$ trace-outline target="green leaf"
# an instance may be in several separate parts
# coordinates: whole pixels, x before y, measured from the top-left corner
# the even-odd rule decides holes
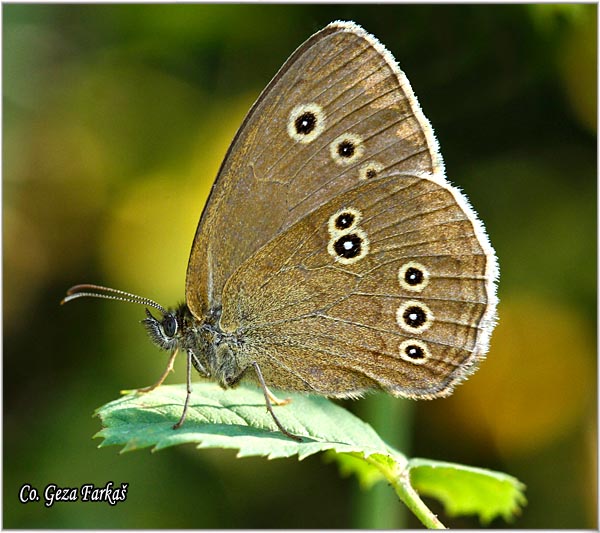
[[[509,521],[520,511],[520,507],[526,503],[526,499],[523,493],[525,486],[517,479],[509,475],[499,472],[457,464],[416,458],[409,460],[409,468],[411,484],[421,495],[433,497],[442,502],[448,515],[453,516],[474,514],[479,516],[482,523],[486,524],[495,518],[500,516]]]
[[[96,436],[105,438],[102,446],[122,444],[124,452],[152,446],[157,449],[184,443],[195,443],[200,448],[216,447],[238,449],[238,457],[251,456],[265,456],[270,459],[297,455],[302,459],[312,454],[331,449],[337,452],[357,452],[365,456],[373,454],[388,454],[388,448],[371,427],[343,408],[322,397],[299,394],[281,394],[279,398],[290,397],[292,401],[287,405],[273,407],[279,419],[287,430],[303,438],[303,442],[296,442],[279,432],[266,408],[262,391],[256,387],[240,387],[226,391],[212,383],[195,383],[187,416],[184,426],[174,431],[172,427],[179,419],[185,398],[185,386],[162,386],[148,394],[130,394],[111,402],[96,411],[105,427]]]
[[[409,460],[384,442],[371,427],[346,410],[322,397],[299,394],[279,395],[282,399],[289,396],[291,403],[274,407],[279,420],[287,430],[303,438],[297,442],[280,433],[266,407],[262,391],[257,387],[241,387],[226,391],[211,382],[195,383],[184,427],[174,430],[173,425],[179,420],[186,395],[184,386],[162,386],[148,394],[129,394],[107,404],[96,411],[105,427],[95,435],[104,439],[100,446],[119,445],[128,451],[151,447],[156,450],[179,444],[193,443],[199,448],[226,448],[238,450],[237,457],[264,456],[270,459],[296,456],[300,459],[319,452],[328,451],[328,457],[336,460],[344,474],[356,474],[363,487],[369,487],[381,480],[387,481],[399,497],[428,528],[440,528],[444,526],[418,496],[417,492],[441,500],[450,515],[477,514],[485,523],[500,515],[509,520],[524,502],[523,487],[515,478],[498,472],[422,459]]]
[[[380,481],[385,481],[385,477],[380,469],[366,461],[360,455],[348,453],[337,453],[334,451],[330,450],[325,453],[325,460],[329,462],[333,461],[337,462],[341,475],[347,477],[353,474],[357,477],[361,488],[365,490],[369,489]]]

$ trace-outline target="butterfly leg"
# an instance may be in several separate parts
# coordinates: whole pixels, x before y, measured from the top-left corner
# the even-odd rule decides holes
[[[192,391],[191,372],[192,364],[192,357],[193,355],[191,351],[188,351],[187,358],[187,386],[186,397],[183,409],[181,416],[179,420],[173,427],[173,429],[177,429],[181,427],[184,422],[186,417],[190,399]]]
[[[173,369],[174,363],[175,358],[178,352],[178,349],[175,349],[171,355],[168,362],[167,366],[164,372],[156,383],[147,387],[141,388],[136,390],[136,392],[141,393],[147,393],[152,391],[161,385],[164,381],[168,375]]]
[[[257,362],[253,362],[252,365],[257,375],[260,385],[263,390],[266,406],[268,411],[271,415],[277,426],[282,433],[288,437],[299,442],[303,442],[301,438],[297,436],[292,434],[286,430],[278,419],[273,410],[271,398],[274,397],[267,387],[263,377],[259,366]]]
[[[277,406],[283,406],[288,404],[292,402],[291,398],[286,398],[282,400],[276,397],[268,387],[265,387],[271,403]]]

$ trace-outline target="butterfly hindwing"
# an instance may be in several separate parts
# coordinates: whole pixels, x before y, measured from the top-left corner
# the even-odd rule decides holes
[[[452,384],[465,377],[485,352],[494,317],[495,299],[493,284],[496,273],[493,252],[463,196],[437,176],[392,175],[359,184],[313,211],[260,249],[236,271],[224,288],[221,326],[225,332],[243,332],[243,343],[238,358],[258,361],[269,384],[290,389],[309,390],[332,396],[351,396],[377,386],[399,396],[431,397],[451,392]]]

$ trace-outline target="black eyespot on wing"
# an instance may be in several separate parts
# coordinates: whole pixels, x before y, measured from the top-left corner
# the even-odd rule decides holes
[[[338,144],[337,148],[337,152],[340,157],[347,158],[351,158],[355,153],[356,148],[354,143],[347,138]]]
[[[425,352],[421,347],[415,344],[411,344],[404,347],[404,354],[409,358],[413,360],[421,360],[426,357]]]
[[[333,248],[338,256],[348,259],[356,257],[361,253],[362,245],[362,239],[359,235],[351,233],[340,237],[334,242]]]
[[[356,218],[354,214],[349,212],[344,212],[339,215],[335,220],[335,229],[342,230],[350,228],[353,224]]]
[[[317,124],[317,118],[315,114],[309,111],[306,111],[296,118],[294,122],[294,126],[297,133],[307,135],[312,132],[315,128]]]
[[[425,277],[423,271],[415,267],[409,267],[405,272],[404,279],[407,284],[411,286],[417,286],[423,283]]]
[[[371,160],[366,162],[359,170],[359,179],[363,180],[367,180],[376,178],[384,168],[384,167],[380,162]]]
[[[402,315],[405,324],[412,328],[418,328],[424,325],[428,318],[426,311],[422,308],[418,306],[414,305],[407,308]]]

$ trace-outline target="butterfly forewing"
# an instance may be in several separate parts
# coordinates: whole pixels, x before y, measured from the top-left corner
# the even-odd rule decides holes
[[[442,170],[442,162],[429,124],[421,111],[408,82],[391,55],[377,40],[353,23],[333,23],[313,36],[294,53],[263,92],[245,120],[227,154],[198,227],[189,261],[186,292],[188,306],[197,317],[221,303],[222,288],[236,268],[275,236],[322,204],[355,186],[359,181],[400,172],[434,172]]]

